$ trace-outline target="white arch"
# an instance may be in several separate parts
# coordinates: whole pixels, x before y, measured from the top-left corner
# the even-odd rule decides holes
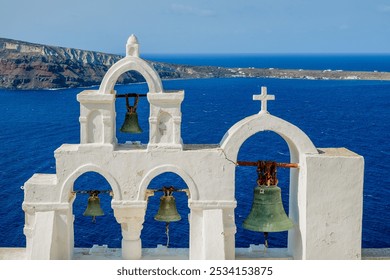
[[[131,56],[127,56],[117,62],[108,70],[103,79],[99,88],[99,92],[108,94],[113,93],[114,87],[118,79],[122,74],[133,70],[139,72],[144,78],[149,88],[149,92],[156,93],[163,92],[162,82],[158,74],[153,67],[149,65],[146,61],[138,57]]]
[[[113,199],[120,200],[122,199],[122,197],[119,184],[112,175],[103,168],[99,166],[92,164],[87,164],[79,167],[75,170],[66,178],[61,186],[60,195],[60,202],[68,202],[69,198],[69,194],[77,178],[78,178],[83,174],[87,172],[95,172],[99,174],[105,178],[111,187],[113,192]]]
[[[146,190],[152,180],[159,175],[167,172],[171,172],[176,174],[180,176],[184,181],[187,185],[190,191],[190,195],[192,200],[198,200],[199,194],[198,189],[195,183],[190,175],[184,170],[178,166],[169,164],[166,164],[155,167],[148,172],[144,177],[141,182],[138,189],[138,195],[137,200],[141,201],[145,200],[145,196]]]
[[[272,131],[280,135],[287,143],[289,147],[291,156],[291,160],[299,161],[299,155],[307,153],[317,154],[318,152],[313,143],[305,133],[297,127],[279,118],[266,113],[261,113],[246,118],[240,121],[231,127],[224,136],[220,144],[226,155],[230,160],[235,161],[237,160],[238,153],[241,146],[248,138],[257,133],[263,131]]]
[[[290,169],[290,179],[289,216],[298,226],[288,234],[288,252],[294,252],[294,256],[298,256],[303,249],[301,225],[305,225],[305,208],[300,207],[301,203],[305,204],[306,182],[304,176],[307,172],[307,166],[304,161],[300,162],[304,154],[318,154],[317,150],[311,141],[305,133],[297,127],[288,122],[264,112],[246,118],[232,126],[224,136],[221,142],[221,146],[224,150],[227,158],[228,158],[236,163],[239,150],[241,146],[248,138],[257,133],[263,131],[272,131],[278,134],[287,142],[290,152],[290,158],[291,162],[295,162],[300,164],[300,169]],[[300,190],[300,198],[297,190]]]

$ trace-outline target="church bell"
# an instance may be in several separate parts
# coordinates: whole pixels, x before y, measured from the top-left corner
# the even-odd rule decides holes
[[[264,185],[260,185],[255,188],[254,193],[254,197],[253,201],[252,208],[248,216],[243,223],[244,228],[252,231],[268,233],[269,232],[276,232],[285,231],[292,228],[294,226],[292,221],[288,217],[283,207],[281,196],[281,190],[278,186],[274,185],[268,186]]]
[[[100,206],[100,200],[98,196],[99,192],[100,191],[93,191],[90,193],[90,197],[88,199],[88,204],[86,209],[84,213],[82,214],[85,216],[90,216],[92,217],[92,221],[95,222],[95,217],[98,216],[102,216],[105,214]]]
[[[160,199],[160,205],[157,213],[154,218],[156,221],[167,222],[167,223],[172,222],[180,221],[181,217],[177,210],[176,205],[175,199],[172,195],[172,192],[171,192],[164,190],[164,194]]]
[[[133,133],[133,134],[137,133],[141,133],[143,132],[140,126],[139,125],[138,119],[138,115],[136,111],[138,103],[138,99],[139,97],[137,94],[135,97],[134,105],[130,106],[128,98],[130,96],[126,95],[125,94],[126,99],[126,103],[127,111],[126,113],[124,122],[120,130],[121,132],[128,133]]]
[[[143,132],[140,126],[139,125],[137,112],[132,112],[130,111],[126,112],[124,123],[120,129],[121,132],[128,133],[133,133],[133,134],[137,133],[141,133]]]

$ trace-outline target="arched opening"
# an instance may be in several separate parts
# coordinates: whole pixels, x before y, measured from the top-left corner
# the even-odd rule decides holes
[[[158,211],[160,204],[160,198],[164,193],[160,191],[156,191],[153,196],[149,196],[146,214],[141,235],[142,243],[143,247],[148,248],[154,248],[160,245],[166,246],[167,244],[168,238],[166,234],[166,222],[156,221],[154,218]],[[188,216],[189,212],[188,203],[188,197],[186,192],[182,191],[174,191],[173,195],[175,199],[177,211],[181,217],[180,221],[169,223],[169,248],[189,248],[189,225]],[[185,190],[189,188],[186,183],[178,174],[171,172],[165,172],[153,178],[148,186],[148,190],[160,190],[164,186],[172,186],[177,190]]]
[[[112,190],[111,186],[103,176],[95,172],[85,172],[75,180],[73,187],[73,191],[76,192],[76,198],[73,204],[74,226],[74,248],[90,248],[95,244],[100,246],[104,245],[108,245],[109,248],[120,248],[122,238],[120,225],[117,222],[113,214],[113,210],[111,207],[111,200],[112,198],[108,192]],[[97,190],[102,192],[98,196],[100,200],[100,205],[105,215],[96,217],[96,222],[92,222],[92,217],[83,215],[87,207],[89,195],[86,191]]]
[[[149,88],[149,92],[157,93],[162,92],[162,85],[161,80],[158,74],[153,67],[150,66],[147,62],[143,60],[138,57],[127,56],[115,63],[108,71],[104,77],[100,85],[99,90],[100,93],[108,94],[112,94],[114,87],[117,82],[118,78],[123,74],[132,70],[136,71],[142,75],[146,81]]]
[[[302,224],[300,219],[305,217],[304,209],[300,208],[300,205],[305,204],[305,195],[298,196],[300,189],[304,193],[306,188],[304,179],[307,169],[303,154],[318,154],[317,150],[306,134],[297,127],[281,119],[266,113],[249,116],[233,125],[224,136],[221,142],[221,147],[224,151],[225,156],[232,161],[237,161],[239,151],[242,144],[250,137],[259,132],[268,131],[272,131],[276,133],[286,141],[289,149],[290,161],[299,164],[298,169],[294,170],[290,170],[290,196],[289,207],[290,215],[295,225],[294,229],[290,230],[288,236],[289,240],[288,245],[288,252],[295,256],[299,256],[303,249],[303,243],[302,228],[304,231],[304,221]]]
[[[237,207],[235,210],[235,218],[237,227],[236,240],[236,248],[247,248],[252,244],[258,245],[264,243],[264,237],[262,232],[251,231],[243,228],[243,223],[250,212],[253,200],[253,191],[257,184],[256,182],[258,175],[255,166],[237,166],[235,176],[235,195],[237,202]],[[285,140],[276,133],[269,131],[264,131],[255,134],[246,140],[240,147],[237,160],[240,161],[248,161],[255,162],[259,160],[272,161],[286,163],[290,163],[290,153],[289,148]],[[290,170],[287,168],[277,168],[277,178],[279,181],[277,185],[281,188],[282,198],[282,203],[287,214],[289,207],[289,190]],[[286,248],[288,234],[287,230],[282,232],[275,232],[269,233],[268,240],[269,248]]]
[[[142,75],[136,71],[128,71],[120,76],[114,88],[116,92],[116,100],[115,104],[116,116],[116,136],[119,144],[130,143],[148,143],[149,135],[149,121],[148,121],[150,109],[149,108],[149,103],[146,96],[149,90],[148,85]],[[129,93],[141,95],[139,96],[136,111],[138,118],[139,125],[142,130],[142,133],[126,133],[121,131],[121,128],[124,123],[127,110],[126,102],[126,98],[124,95]],[[135,101],[135,97],[128,97],[129,105],[134,107]]]

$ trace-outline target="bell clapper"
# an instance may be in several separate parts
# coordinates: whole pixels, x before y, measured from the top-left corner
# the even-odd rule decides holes
[[[169,235],[169,222],[166,222],[166,232],[165,232],[167,237],[167,241],[166,246],[168,249],[169,245],[169,240],[170,242]]]
[[[96,216],[92,216],[92,223],[96,223]]]
[[[268,232],[264,232],[264,245],[265,247],[264,251],[266,251],[268,247]]]

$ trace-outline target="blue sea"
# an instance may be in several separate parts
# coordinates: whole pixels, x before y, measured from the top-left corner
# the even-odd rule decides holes
[[[238,121],[259,111],[260,103],[252,100],[252,95],[260,93],[260,86],[268,86],[268,93],[276,95],[276,100],[268,103],[269,112],[294,124],[303,130],[318,148],[345,147],[365,157],[364,192],[363,236],[362,248],[379,248],[390,247],[390,180],[389,176],[390,156],[390,81],[349,81],[242,78],[226,79],[201,79],[164,81],[164,89],[184,89],[182,133],[183,142],[187,144],[219,143],[226,131]],[[22,185],[35,173],[55,173],[54,150],[64,143],[79,144],[79,105],[75,96],[84,89],[73,89],[25,91],[14,91],[0,90],[1,111],[0,116],[0,247],[25,247],[25,238],[23,234],[24,216],[21,206],[23,199]],[[153,60],[194,65],[213,65],[229,67],[251,67],[332,70],[390,71],[390,55],[190,55],[176,56],[150,55],[145,58]],[[90,218],[82,215],[86,207],[88,195],[78,194],[74,203],[75,227],[75,247],[89,247],[96,244],[117,248],[121,247],[121,231],[110,206],[111,196],[100,194],[101,204],[106,216],[97,217],[97,223],[92,223]],[[236,197],[238,205],[235,211],[237,228],[236,247],[247,247],[251,244],[264,243],[262,234],[242,229],[242,223],[250,210],[256,179],[255,169],[251,167],[236,167]],[[283,139],[273,132],[261,132],[248,139],[240,149],[238,160],[275,160],[281,162],[289,162],[289,150]],[[166,244],[165,223],[157,222],[153,218],[159,208],[159,193],[149,199],[146,217],[141,236],[143,247],[155,247],[159,244]],[[170,224],[170,247],[189,247],[189,231],[187,198],[184,193],[175,193],[178,209],[183,220]],[[137,135],[123,134],[117,131],[118,142],[137,141],[147,144],[149,107],[146,99],[141,99],[138,108],[139,120],[144,133]],[[95,173],[86,173],[76,180],[73,190],[111,189],[104,178]],[[187,188],[184,182],[177,174],[165,173],[152,180],[149,189],[157,189],[165,185],[173,185],[178,189]],[[289,170],[280,168],[277,173],[286,211],[288,207]],[[287,232],[269,234],[269,247],[287,247]],[[115,88],[119,93],[132,92],[147,93],[147,86],[141,83],[132,85],[119,85]],[[125,113],[125,100],[117,99],[117,128],[121,126]]]

